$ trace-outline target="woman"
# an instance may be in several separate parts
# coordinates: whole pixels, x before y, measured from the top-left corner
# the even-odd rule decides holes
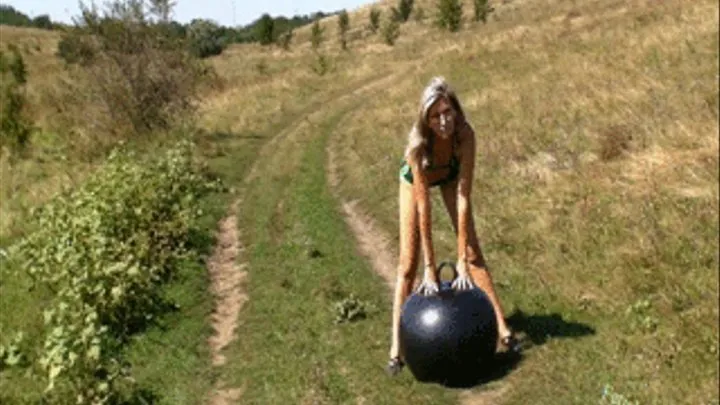
[[[457,276],[452,285],[455,290],[464,290],[478,286],[487,294],[494,306],[498,325],[499,341],[510,350],[518,350],[517,342],[507,324],[499,301],[494,290],[491,277],[487,270],[475,229],[470,197],[474,174],[476,142],[474,131],[467,121],[459,100],[442,77],[434,77],[423,91],[419,116],[410,134],[405,154],[405,163],[401,170],[399,197],[400,225],[400,254],[393,308],[392,329],[392,340],[388,370],[393,375],[398,373],[404,365],[400,356],[399,330],[401,309],[414,284],[421,245],[424,256],[424,276],[417,292],[428,295],[439,291],[439,277],[434,254],[431,230],[431,201],[429,195],[430,188],[438,186],[456,232],[458,254],[456,266]]]

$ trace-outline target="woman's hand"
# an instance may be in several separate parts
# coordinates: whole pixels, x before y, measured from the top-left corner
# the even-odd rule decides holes
[[[439,285],[437,271],[434,266],[429,265],[425,267],[425,271],[423,276],[423,280],[417,289],[417,294],[428,296],[437,294],[439,291]]]
[[[467,268],[466,260],[462,259],[458,259],[456,266],[457,277],[452,284],[452,288],[457,291],[462,291],[471,289],[476,288],[468,271]]]

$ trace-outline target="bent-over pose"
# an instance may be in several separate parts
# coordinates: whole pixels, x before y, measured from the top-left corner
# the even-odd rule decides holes
[[[474,131],[468,122],[457,96],[442,77],[434,77],[423,91],[418,118],[410,133],[405,153],[405,161],[400,171],[399,198],[400,230],[400,251],[392,319],[392,338],[388,371],[393,375],[399,372],[404,364],[401,358],[399,335],[401,309],[414,284],[421,246],[424,254],[424,275],[417,292],[428,295],[439,291],[439,278],[433,249],[430,188],[438,187],[457,236],[457,277],[451,286],[458,290],[472,288],[476,285],[486,293],[494,306],[498,325],[499,341],[510,350],[517,350],[517,342],[507,324],[485,263],[475,228],[470,196],[472,189],[475,160],[476,140]]]

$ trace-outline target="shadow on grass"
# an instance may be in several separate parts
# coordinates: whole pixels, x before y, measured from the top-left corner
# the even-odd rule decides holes
[[[523,350],[533,346],[538,346],[546,343],[550,338],[577,338],[595,334],[595,329],[588,325],[577,322],[565,321],[560,314],[538,315],[530,315],[520,311],[515,311],[507,320],[510,327],[519,335],[524,337],[520,339],[520,345]],[[498,352],[493,359],[487,362],[477,369],[462,374],[464,378],[455,378],[451,381],[437,382],[446,388],[465,389],[475,388],[506,377],[522,363],[524,357],[522,349],[519,353],[513,352]]]
[[[567,321],[563,319],[561,315],[557,313],[544,315],[528,315],[521,311],[515,311],[507,320],[510,327],[517,332],[522,332],[530,342],[534,346],[545,344],[550,338],[577,338],[595,334],[595,329],[588,325],[582,323]]]

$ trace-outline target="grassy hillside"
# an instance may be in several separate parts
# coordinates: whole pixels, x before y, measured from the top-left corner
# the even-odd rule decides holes
[[[182,306],[133,341],[126,350],[136,377],[163,404],[206,404],[217,380],[242,391],[239,403],[453,403],[542,404],[612,403],[669,404],[718,404],[718,265],[719,154],[718,147],[718,5],[712,1],[517,0],[491,3],[495,9],[486,24],[471,21],[472,2],[465,0],[463,26],[459,33],[446,33],[434,26],[435,1],[416,0],[425,17],[402,24],[394,47],[367,30],[371,6],[382,10],[382,25],[395,2],[383,1],[350,11],[349,52],[339,49],[336,15],[322,20],[326,38],[317,52],[310,47],[311,26],[296,30],[289,50],[252,44],[235,45],[208,61],[220,79],[204,91],[194,134],[200,157],[231,191],[212,195],[196,203],[206,214],[198,221],[205,243],[200,259],[184,265],[168,291]],[[338,199],[353,201],[392,238],[385,248],[394,255],[397,250],[397,180],[402,153],[421,89],[432,75],[444,75],[455,87],[479,138],[473,202],[478,232],[512,325],[529,343],[522,360],[503,377],[468,391],[416,383],[407,372],[393,380],[382,371],[389,347],[390,302],[386,285],[358,250],[351,231],[343,222]],[[19,163],[0,162],[0,248],[24,233],[30,208],[40,206],[65,187],[77,188],[88,175],[106,166],[102,159],[84,159],[102,135],[66,117],[99,114],[101,110],[83,103],[83,93],[68,93],[67,81],[76,80],[55,56],[58,33],[0,26],[0,45],[18,44],[28,64],[30,117],[39,128],[30,156]],[[202,259],[209,254],[215,224],[238,197],[237,213],[242,249],[238,259],[249,274],[243,286],[249,299],[240,313],[237,338],[226,347],[227,364],[212,368],[207,345],[212,297]],[[0,330],[3,344],[19,330],[27,332],[22,351],[34,359],[42,343],[42,311],[50,296],[29,289],[29,278],[0,260]],[[34,403],[43,387],[32,366],[0,369],[0,403]],[[454,238],[438,196],[433,197],[437,257],[454,259]],[[364,306],[366,317],[355,322],[334,322],[352,303]],[[337,189],[329,191],[326,164],[328,148],[337,162]],[[139,143],[141,151],[155,155],[154,143]]]

